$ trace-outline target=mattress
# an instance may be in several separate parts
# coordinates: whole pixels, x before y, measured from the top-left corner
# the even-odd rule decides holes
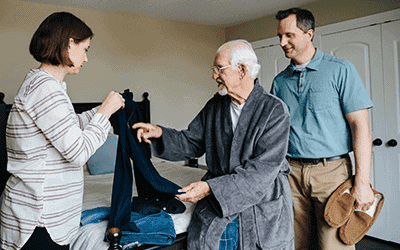
[[[111,199],[114,174],[90,175],[88,171],[84,170],[84,187],[83,210],[90,209],[102,206],[111,206]],[[160,175],[182,187],[189,185],[191,183],[199,181],[206,172],[204,169],[188,167],[184,165],[184,162],[174,162],[164,161],[157,158],[153,157],[152,161],[155,168],[156,168]],[[70,245],[71,250],[108,250],[108,243],[103,241],[108,221],[103,221],[99,223],[88,224],[80,228]],[[170,214],[173,220],[175,229],[177,235],[186,232],[188,226],[194,209],[194,203],[183,202],[186,207],[185,212],[180,214]],[[133,188],[133,195],[137,196],[136,186],[134,183]]]

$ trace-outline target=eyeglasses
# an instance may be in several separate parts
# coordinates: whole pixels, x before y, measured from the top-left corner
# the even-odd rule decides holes
[[[230,67],[232,65],[228,65],[223,67],[217,66],[213,66],[212,65],[211,70],[217,73],[221,73],[223,69]]]

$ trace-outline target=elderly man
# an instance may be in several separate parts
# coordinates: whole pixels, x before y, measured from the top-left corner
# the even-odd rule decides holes
[[[250,44],[242,39],[226,43],[219,48],[215,57],[212,77],[217,83],[220,90],[205,106],[189,125],[187,130],[180,131],[150,124],[137,123],[132,127],[138,129],[137,134],[139,141],[143,140],[152,145],[153,153],[158,157],[168,160],[184,160],[190,157],[201,157],[205,152],[208,171],[201,181],[194,183],[181,189],[184,194],[176,195],[179,200],[197,203],[188,231],[188,249],[293,249],[294,241],[292,199],[287,176],[291,170],[285,158],[288,144],[289,124],[288,110],[282,101],[265,92],[256,78],[260,67],[257,63],[257,58]]]

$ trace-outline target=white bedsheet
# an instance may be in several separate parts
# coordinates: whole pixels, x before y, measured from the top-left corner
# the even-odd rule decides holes
[[[101,206],[111,206],[111,199],[113,180],[113,174],[95,175],[91,175],[85,170],[83,210],[90,209]],[[184,162],[175,162],[161,161],[160,159],[154,158],[152,161],[154,166],[160,174],[163,177],[174,182],[182,187],[194,182],[199,181],[206,171],[201,169],[184,166]],[[108,243],[104,242],[103,240],[108,221],[104,221],[96,224],[88,224],[80,228],[80,229],[70,245],[71,250],[108,250]],[[186,232],[192,214],[194,209],[194,204],[188,202],[184,202],[186,209],[184,213],[180,214],[171,214],[174,223],[176,234]],[[136,186],[133,184],[133,196],[137,195]]]

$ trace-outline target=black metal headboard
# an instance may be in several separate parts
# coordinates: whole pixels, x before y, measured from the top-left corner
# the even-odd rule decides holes
[[[150,102],[148,98],[149,95],[148,92],[144,92],[142,96],[142,101],[135,101],[139,106],[140,107],[144,122],[150,123],[151,121],[150,116],[151,118],[150,111]],[[101,105],[101,102],[84,102],[80,103],[73,103],[73,107],[74,107],[76,113],[78,114],[91,109],[100,105]],[[5,95],[1,92],[0,93],[0,105],[1,103],[5,104],[5,117],[5,121],[7,121],[8,115],[11,109],[12,105],[13,104],[6,104],[4,103],[3,99]],[[129,91],[129,89],[128,89],[124,91]]]
[[[149,123],[151,122],[150,107],[150,102],[148,98],[149,94],[145,91],[142,96],[142,101],[135,101],[135,103],[139,106],[141,115],[142,115],[143,122]],[[100,105],[102,104],[98,102],[92,102],[90,103],[73,103],[74,108],[76,113],[78,114],[91,109]],[[110,121],[113,127],[114,127],[114,123],[112,118]],[[126,89],[125,92],[129,92],[129,89]]]

